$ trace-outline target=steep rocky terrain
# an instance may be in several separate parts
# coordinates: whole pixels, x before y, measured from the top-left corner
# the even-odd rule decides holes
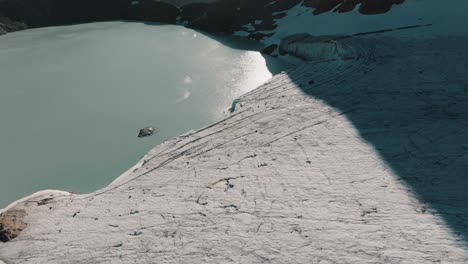
[[[274,20],[285,16],[279,12],[285,11],[298,4],[311,8],[311,12],[318,14],[335,9],[339,12],[345,12],[352,11],[358,4],[360,13],[371,14],[388,12],[393,4],[401,4],[404,0],[366,1],[347,1],[343,0],[333,1],[324,0],[320,1],[314,0],[303,1],[299,0],[261,0],[251,1],[247,0],[197,1],[190,0],[186,1],[168,0],[164,1],[144,0],[72,0],[68,1],[46,0],[0,0],[0,32],[10,32],[26,28],[50,26],[98,21],[121,20],[132,20],[171,23],[183,22],[187,26],[214,32],[225,32],[230,33],[241,29],[241,26],[257,20],[263,21],[255,29],[260,30],[275,29]],[[259,39],[259,35],[252,35],[253,38]]]

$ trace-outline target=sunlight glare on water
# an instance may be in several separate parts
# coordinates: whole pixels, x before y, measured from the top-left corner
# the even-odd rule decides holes
[[[232,100],[266,81],[284,65],[275,60],[265,58],[258,52],[237,49],[234,44],[185,28],[177,26],[122,22],[108,22],[37,29],[8,34],[0,37],[0,180],[0,208],[17,199],[36,191],[49,188],[77,192],[91,192],[106,185],[135,163],[151,148],[164,141],[193,129],[198,129],[226,115]],[[160,131],[152,137],[140,139],[136,137],[138,130],[146,126],[156,126]]]

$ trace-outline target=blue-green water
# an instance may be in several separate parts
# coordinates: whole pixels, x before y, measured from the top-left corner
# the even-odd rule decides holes
[[[220,42],[199,32],[177,26],[148,25],[143,23],[109,22],[29,30],[0,36],[0,207],[33,192],[48,188],[79,192],[90,192],[105,186],[140,159],[148,150],[164,140],[203,126],[219,118],[228,111],[233,99],[261,84],[271,77],[272,73],[283,67],[279,61],[269,61],[268,65],[260,53],[231,48],[230,39]],[[143,139],[137,138],[138,129],[147,126],[155,126],[160,130],[156,135]]]

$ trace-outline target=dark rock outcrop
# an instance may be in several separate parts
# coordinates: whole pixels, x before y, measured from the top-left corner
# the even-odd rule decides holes
[[[131,20],[146,21],[168,23],[175,23],[180,11],[177,7],[163,2],[150,0],[133,1],[123,0],[72,0],[68,1],[52,0],[0,0],[0,31],[4,31],[9,32],[29,28],[92,22],[120,20]]]
[[[128,12],[126,18],[132,20],[147,21],[165,23],[175,24],[180,12],[179,8],[167,3],[151,0],[141,0],[137,1],[132,1],[132,4],[128,8]]]
[[[210,3],[190,3],[179,8],[172,4],[157,0],[71,0],[67,1],[57,0],[0,0],[0,34],[28,28],[103,21],[122,20],[148,21],[175,24],[178,18],[188,27],[204,30],[210,32],[217,32],[230,33],[240,30],[245,30],[244,25],[250,24],[254,27],[249,32],[248,37],[258,41],[272,34],[258,31],[270,31],[276,28],[275,19],[279,19],[285,16],[285,11],[300,3],[313,9],[313,14],[320,14],[327,11],[346,12],[353,10],[360,4],[359,12],[363,14],[374,14],[388,12],[394,4],[402,4],[404,0],[274,0],[221,0]]]
[[[272,44],[262,49],[261,52],[263,54],[271,55],[273,53],[277,50],[278,46],[277,44]]]
[[[354,10],[358,4],[361,4],[358,11],[362,14],[368,14],[366,15],[385,13],[389,11],[394,4],[402,4],[405,0],[304,0],[303,5],[309,7],[314,8],[313,14],[317,15],[322,13],[327,12],[332,10],[336,12],[348,12]]]
[[[214,3],[194,3],[186,5],[181,8],[181,18],[188,27],[200,29],[212,32],[220,32],[229,33],[240,30],[246,30],[241,26],[251,23],[254,29],[249,31],[249,38],[259,41],[264,38],[272,35],[272,33],[257,32],[260,31],[273,31],[276,27],[275,19],[279,19],[285,16],[284,12],[297,5],[301,3],[305,6],[313,8],[313,14],[319,14],[333,10],[337,12],[348,12],[354,10],[360,3],[359,12],[362,14],[375,14],[388,12],[394,4],[401,4],[405,0],[306,0],[302,2],[301,0],[280,0],[282,1],[261,0],[254,1],[248,0],[221,0]]]
[[[130,3],[126,0],[82,0],[78,1],[42,0],[0,0],[0,15],[8,18],[13,21],[21,22],[30,27],[38,27],[69,24],[99,21],[105,21],[121,19],[125,18],[126,11],[127,7]]]
[[[27,27],[24,23],[13,21],[7,17],[1,16],[0,17],[0,35],[9,32],[21,30],[26,29]]]
[[[354,42],[350,36],[313,36],[304,32],[303,34],[299,34],[291,35],[282,39],[279,48],[279,54],[284,55],[288,54],[294,57],[307,61],[320,61],[355,58],[360,54],[354,49],[360,45]]]
[[[139,138],[144,137],[151,136],[155,132],[155,128],[151,127],[146,127],[141,129],[140,130],[138,136]]]
[[[212,3],[194,3],[186,5],[181,8],[181,16],[183,20],[187,22],[187,26],[213,32],[224,32],[229,33],[241,29],[241,26],[260,19],[261,23],[255,26],[255,30],[272,30],[276,27],[273,20],[284,16],[284,14],[279,14],[273,15],[273,13],[287,10],[301,2],[300,0],[284,0],[280,1],[262,0],[253,1],[249,0],[224,0]]]
[[[25,210],[12,210],[4,213],[0,215],[0,242],[7,242],[18,236],[19,233],[26,228],[26,224],[22,221],[25,215]]]

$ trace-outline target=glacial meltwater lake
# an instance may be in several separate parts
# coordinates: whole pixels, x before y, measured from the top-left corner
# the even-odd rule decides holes
[[[255,44],[232,38],[219,38],[179,26],[159,25],[131,22],[104,22],[69,26],[34,29],[0,36],[0,208],[17,199],[43,189],[56,189],[81,193],[91,192],[105,186],[143,157],[149,149],[164,141],[194,129],[198,129],[226,115],[233,99],[251,90],[268,80],[272,75],[285,67],[283,63],[250,50],[258,48]],[[138,130],[146,126],[158,127],[159,132],[151,137],[137,138]]]

